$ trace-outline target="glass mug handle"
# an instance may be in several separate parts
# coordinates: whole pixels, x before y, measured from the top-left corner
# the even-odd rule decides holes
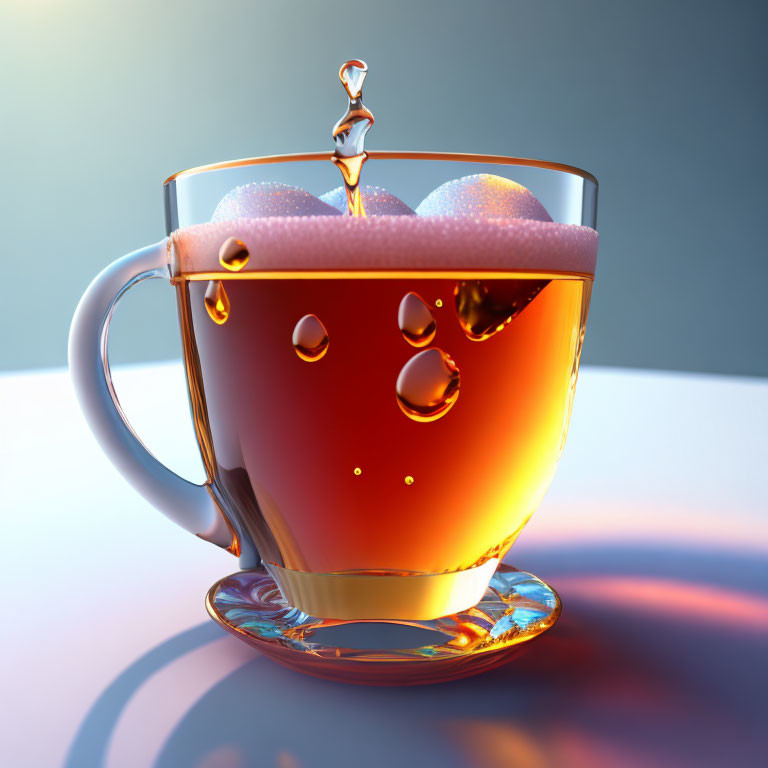
[[[83,295],[74,314],[69,337],[69,365],[76,395],[87,422],[104,452],[121,473],[149,502],[177,524],[200,537],[228,549],[233,543],[232,533],[210,491],[210,484],[199,485],[186,480],[169,469],[155,458],[143,444],[128,422],[118,401],[111,378],[107,349],[109,326],[116,304],[127,290],[146,279],[168,277],[167,264],[168,238],[160,242],[128,254],[109,265],[96,276]]]

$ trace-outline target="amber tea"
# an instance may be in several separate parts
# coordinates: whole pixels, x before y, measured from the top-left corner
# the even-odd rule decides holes
[[[290,570],[318,573],[440,573],[472,568],[504,554],[536,508],[551,479],[565,439],[589,301],[591,278],[588,273],[562,269],[564,256],[574,263],[590,249],[590,229],[533,221],[493,222],[386,217],[363,219],[318,217],[212,223],[176,233],[177,287],[196,425],[208,469],[239,539],[252,542],[265,562]],[[387,269],[344,269],[339,266],[339,243],[346,243],[363,266],[386,265]],[[474,253],[481,264],[508,262],[509,269],[457,268],[452,264],[470,264]],[[420,261],[424,269],[406,269],[397,264]],[[451,241],[434,243],[446,231]],[[524,269],[514,269],[515,251]]]

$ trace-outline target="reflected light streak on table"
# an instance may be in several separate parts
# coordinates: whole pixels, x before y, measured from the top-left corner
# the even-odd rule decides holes
[[[82,420],[64,371],[0,376],[0,482],[2,486],[2,565],[7,584],[4,611],[0,764],[11,766],[192,766],[202,768],[357,766],[635,766],[760,764],[768,746],[765,732],[768,626],[768,485],[764,480],[768,440],[768,382],[754,380],[585,368],[579,383],[570,438],[552,489],[507,559],[551,582],[563,596],[564,614],[558,625],[511,664],[484,676],[440,686],[412,689],[360,689],[306,678],[275,665],[208,622],[202,601],[209,584],[237,567],[231,556],[184,533],[149,507],[106,461]],[[179,363],[120,368],[114,373],[121,402],[142,438],[162,461],[190,479],[202,480]]]

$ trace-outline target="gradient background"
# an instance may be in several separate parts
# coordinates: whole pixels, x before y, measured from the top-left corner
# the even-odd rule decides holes
[[[448,686],[400,690],[337,687],[284,670],[219,630],[205,617],[201,597],[211,582],[236,566],[228,554],[181,532],[128,487],[89,433],[64,369],[69,318],[88,281],[105,263],[164,235],[161,183],[174,170],[221,159],[331,147],[329,131],[344,105],[335,73],[343,60],[361,55],[372,66],[365,93],[377,119],[370,146],[529,155],[579,165],[599,177],[601,245],[596,289],[584,356],[586,363],[768,376],[765,221],[767,216],[768,5],[752,2],[569,0],[328,2],[235,0],[0,0],[0,258],[3,269],[0,369],[59,367],[58,371],[0,376],[0,561],[7,570],[0,689],[0,765],[66,765],[70,768],[143,766],[155,755],[157,768],[339,767],[414,765],[564,768],[754,766],[765,763],[768,624],[768,487],[763,479],[768,437],[768,380],[591,369],[582,371],[567,451],[543,506],[514,548],[511,561],[544,577],[561,591],[567,608],[556,628],[531,647],[523,663]],[[179,364],[113,368],[122,406],[153,453],[187,478],[203,479]],[[175,357],[179,352],[174,301],[159,280],[128,293],[114,322],[114,358],[123,362]]]
[[[768,209],[768,119],[766,4],[755,2],[573,0],[441,2],[434,0],[342,3],[197,0],[189,2],[74,0],[0,0],[0,220],[4,287],[0,369],[63,366],[70,315],[91,277],[110,260],[164,236],[161,183],[170,173],[194,165],[245,156],[331,148],[329,131],[344,106],[335,71],[344,59],[360,55],[370,64],[365,96],[377,118],[370,147],[512,154],[570,163],[590,170],[600,179],[600,260],[584,359],[586,363],[767,376],[765,293],[768,265],[763,223]],[[180,354],[174,306],[167,288],[154,280],[126,298],[115,320],[112,349],[117,362],[171,358]]]

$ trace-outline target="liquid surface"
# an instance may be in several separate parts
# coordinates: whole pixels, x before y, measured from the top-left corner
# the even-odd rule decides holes
[[[364,570],[439,572],[466,568],[503,553],[511,545],[549,485],[565,438],[592,280],[582,275],[463,270],[431,276],[420,270],[333,275],[328,272],[258,272],[258,251],[232,222],[227,235],[243,241],[252,256],[242,272],[214,275],[226,287],[230,310],[225,324],[210,317],[205,298],[212,276],[205,270],[176,273],[195,422],[207,469],[231,517],[237,537],[254,541],[264,559],[288,568],[320,572]],[[410,294],[418,298],[434,320],[430,342],[418,349],[404,332],[402,302]],[[177,252],[178,263],[218,263],[219,243]],[[416,303],[420,320],[408,329],[416,339],[428,317]],[[472,286],[475,313],[467,314],[467,285]],[[297,334],[306,341],[304,358],[297,347]],[[487,315],[497,324],[488,334]]]

